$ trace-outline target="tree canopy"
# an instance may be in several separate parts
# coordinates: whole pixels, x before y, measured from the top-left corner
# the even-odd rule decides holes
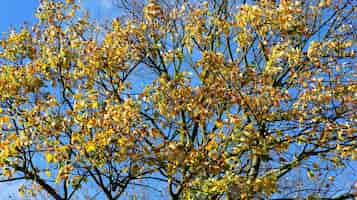
[[[0,44],[0,182],[24,180],[18,191],[24,195],[41,194],[56,200],[64,200],[85,198],[114,200],[124,197],[150,198],[156,193],[155,199],[224,199],[317,198],[344,199],[352,198],[357,188],[353,182],[357,180],[356,81],[356,0],[313,0],[309,1],[287,0],[274,1],[270,0],[251,1],[223,0],[192,1],[182,0],[159,0],[141,1],[117,0],[118,16],[100,24],[74,0],[58,1],[42,0],[36,15],[38,20],[34,25],[26,24],[2,36]],[[341,179],[338,175],[348,173]],[[147,197],[138,195],[147,192]]]

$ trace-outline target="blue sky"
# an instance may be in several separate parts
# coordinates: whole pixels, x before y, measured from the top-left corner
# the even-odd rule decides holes
[[[25,21],[30,22],[34,22],[35,18],[33,14],[36,11],[38,3],[38,0],[3,0],[1,1],[0,12],[0,30],[2,33],[8,31],[10,27],[19,27]]]
[[[33,25],[36,21],[34,14],[39,4],[39,0],[1,0],[0,13],[0,37],[2,37],[2,33],[8,32],[10,29],[14,28],[18,29],[25,22]],[[112,16],[115,10],[111,4],[112,0],[81,0],[82,6],[90,10],[91,16],[101,20],[105,19],[110,16]],[[11,183],[0,183],[0,199],[5,200],[18,199],[17,191],[18,187],[21,182],[15,182]]]
[[[18,28],[26,21],[30,23],[35,21],[34,12],[36,11],[38,4],[38,0],[2,0],[0,8],[0,32],[3,33],[9,31],[10,28]],[[20,183],[0,183],[0,197],[5,200],[10,199],[17,199],[17,188]],[[12,198],[9,197],[12,196]]]
[[[31,23],[35,22],[34,12],[35,12],[39,4],[39,0],[2,0],[0,8],[0,32],[2,33],[8,31],[10,27],[14,27],[14,28],[18,27],[26,21],[27,22]],[[112,5],[112,0],[82,0],[82,5],[90,10],[91,14],[97,18],[104,18],[113,14],[114,9]]]
[[[0,13],[0,33],[7,32],[11,28],[19,28],[25,21],[32,25],[36,20],[34,14],[39,4],[39,0],[1,0]],[[89,9],[92,17],[102,20],[113,16],[116,12],[115,8],[111,5],[111,0],[82,0],[82,4],[85,8]],[[17,188],[20,183],[18,182],[13,183],[0,183],[0,199],[4,200],[13,199],[17,199]],[[356,174],[350,171],[346,173],[341,174],[340,178],[342,183],[348,179],[348,176],[355,176]],[[10,194],[13,198],[9,198]]]

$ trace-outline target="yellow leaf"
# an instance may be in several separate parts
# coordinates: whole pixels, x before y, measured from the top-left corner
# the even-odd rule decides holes
[[[206,146],[206,150],[209,151],[214,150],[212,149],[217,149],[217,143],[213,140],[211,140]]]
[[[333,180],[334,182],[335,178],[334,176],[330,176],[329,175],[328,180],[332,182]]]
[[[74,0],[66,0],[66,4],[73,4],[74,2]]]
[[[54,157],[52,153],[46,153],[45,157],[46,157],[47,162],[51,163],[52,162],[54,161]]]
[[[18,188],[18,192],[20,197],[24,197],[25,193],[25,189],[24,185],[22,185]]]
[[[17,135],[16,134],[12,134],[8,136],[7,139],[7,140],[12,141],[16,140],[17,139]]]
[[[96,146],[93,142],[89,142],[86,146],[86,151],[89,152],[94,152],[96,150]]]
[[[352,150],[352,157],[351,155],[352,160],[357,160],[357,150],[356,148],[353,152]]]
[[[94,101],[93,104],[93,108],[97,109],[98,107],[99,109],[99,103],[96,101]]]
[[[249,123],[246,127],[246,130],[249,131],[254,131],[254,128],[253,123]]]
[[[0,119],[0,124],[8,123],[10,120],[11,119],[7,116],[1,116]]]
[[[45,170],[45,175],[49,177],[51,176],[51,171],[48,169]]]
[[[216,122],[216,124],[215,124],[217,128],[222,128],[224,124],[223,124],[222,120],[218,119]]]
[[[319,167],[318,163],[315,162],[312,164],[315,169],[319,168]]]
[[[2,175],[6,177],[12,177],[13,172],[8,168],[4,168],[3,170],[2,168]]]
[[[307,174],[310,179],[313,179],[314,178],[314,174],[312,170],[308,169],[307,170]]]

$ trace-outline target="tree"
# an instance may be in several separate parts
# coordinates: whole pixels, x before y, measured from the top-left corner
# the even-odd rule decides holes
[[[32,26],[25,25],[18,31],[12,31],[1,40],[0,59],[0,166],[1,182],[28,180],[18,191],[22,193],[46,192],[54,200],[69,200],[85,192],[97,198],[117,199],[126,194],[140,190],[160,190],[173,199],[215,199],[318,198],[345,199],[354,197],[352,182],[356,180],[356,121],[356,2],[351,0],[294,1],[290,0],[278,1],[265,0],[257,1],[218,0],[198,1],[132,1],[120,0],[116,3],[122,14],[107,24],[98,24],[72,0],[60,1],[43,0],[37,13],[38,23]],[[339,183],[335,175],[343,171],[351,172],[345,184]]]

